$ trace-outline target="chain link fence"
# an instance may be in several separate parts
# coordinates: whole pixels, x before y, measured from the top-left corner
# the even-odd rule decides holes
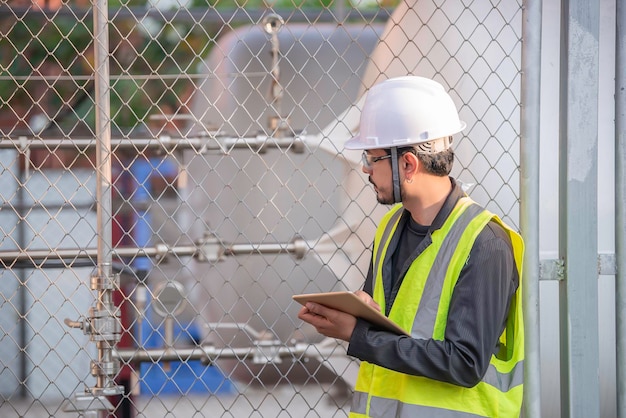
[[[456,145],[457,163],[453,174],[470,188],[472,197],[517,227],[519,221],[519,157],[521,4],[514,0],[496,2],[412,1],[380,4],[306,1],[294,6],[290,3],[175,1],[110,1],[106,10],[108,43],[102,44],[94,30],[107,2],[39,0],[35,2],[3,1],[0,5],[0,226],[2,233],[0,244],[0,415],[4,417],[75,416],[346,417],[358,365],[337,341],[324,339],[296,318],[299,307],[290,297],[294,294],[360,288],[367,268],[375,226],[385,209],[377,204],[354,152],[344,152],[342,144],[356,130],[362,93],[382,78],[410,74],[435,78],[449,88],[468,127]],[[97,91],[97,76],[107,75],[106,96]],[[105,47],[105,69],[97,54]],[[110,128],[110,150],[104,137]]]

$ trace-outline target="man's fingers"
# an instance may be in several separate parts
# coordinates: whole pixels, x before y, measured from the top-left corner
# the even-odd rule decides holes
[[[308,302],[305,306],[305,307],[309,312],[324,316],[323,313],[324,311],[328,311],[328,309],[321,305],[316,303],[310,302]]]
[[[325,320],[325,316],[321,312],[328,309],[318,304],[312,303],[308,303],[302,307],[298,315],[299,318],[314,325],[313,322],[317,322],[324,317]]]
[[[297,317],[315,327],[318,332],[329,337],[341,339],[345,341],[349,341],[356,323],[356,318],[351,315],[335,310],[313,302],[310,302],[301,308]]]

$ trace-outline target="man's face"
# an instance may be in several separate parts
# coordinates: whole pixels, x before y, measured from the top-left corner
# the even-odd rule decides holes
[[[389,156],[385,151],[378,149],[369,150],[364,152],[364,162],[362,168],[363,172],[369,175],[369,181],[374,187],[376,194],[377,200],[379,203],[389,205],[394,203],[392,177],[392,173],[391,162]]]

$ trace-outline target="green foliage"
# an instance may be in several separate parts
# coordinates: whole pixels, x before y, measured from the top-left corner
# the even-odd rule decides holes
[[[158,23],[158,31],[155,35],[147,33],[138,25],[128,21],[125,26],[119,26],[123,35],[111,39],[112,50],[116,51],[111,60],[112,87],[111,96],[111,112],[113,123],[123,130],[146,125],[151,114],[171,113],[180,107],[181,102],[180,98],[195,86],[185,75],[194,73],[197,63],[205,57],[208,52],[206,45],[210,43],[209,35],[203,30],[199,30],[188,25],[165,23]]]
[[[94,58],[92,29],[93,25],[91,18],[73,18],[67,14],[45,15],[33,12],[23,15],[20,19],[6,18],[0,22],[0,105],[9,105],[13,110],[21,106],[27,109],[39,107],[55,119],[57,125],[71,130],[79,122],[93,127],[94,99],[93,88]],[[181,106],[181,97],[188,95],[194,84],[187,75],[195,73],[198,63],[206,57],[217,36],[226,29],[223,25],[203,25],[151,19],[137,15],[138,19],[131,17],[126,19],[114,18],[109,28],[111,91],[111,112],[113,124],[121,129],[131,129],[147,124],[150,115],[175,111]],[[204,9],[208,7],[221,10],[238,8],[311,9],[331,8],[337,0],[191,0],[187,7]],[[147,0],[109,0],[109,8],[146,8]],[[235,22],[227,23],[231,29]]]
[[[31,109],[35,103],[51,117],[65,116],[54,122],[65,130],[72,130],[78,121],[93,127],[94,116],[93,95],[93,83],[83,81],[93,76],[94,56],[90,19],[82,21],[65,16],[49,19],[39,14],[31,14],[15,22],[6,19],[0,22],[0,64],[0,104],[16,109],[20,108]],[[158,34],[151,36],[134,18],[126,21],[115,20],[115,30],[110,31],[111,114],[115,125],[124,130],[146,122],[149,114],[159,112],[161,108],[176,109],[179,105],[178,95],[183,93],[193,85],[183,74],[193,73],[197,62],[207,55],[211,37],[203,30],[193,29],[190,25],[159,24]],[[168,75],[181,75],[180,80],[171,81],[169,77],[159,78]],[[155,78],[149,81],[132,81],[135,76],[139,79]],[[76,81],[68,80],[67,76],[76,77]],[[78,101],[84,96],[88,103]],[[80,93],[84,90],[90,90],[87,95]],[[120,2],[127,6],[133,2]]]
[[[59,72],[84,75],[89,73],[88,63],[82,53],[90,46],[92,37],[86,23],[65,17],[60,17],[51,21],[39,16],[33,17],[27,16],[14,22],[8,19],[0,22],[3,36],[0,36],[0,51],[4,51],[0,57],[0,74],[3,78],[8,76],[11,80],[3,80],[0,84],[0,101],[5,102],[13,102],[24,99],[33,88],[36,82],[28,78],[46,71],[45,67],[52,65],[59,68]],[[67,87],[62,83],[57,86],[57,93],[62,94]]]

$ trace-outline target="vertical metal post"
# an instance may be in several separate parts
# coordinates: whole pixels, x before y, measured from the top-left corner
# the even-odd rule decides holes
[[[111,139],[109,73],[108,51],[109,47],[108,30],[108,12],[106,0],[94,0],[94,26],[95,80],[95,98],[96,152],[97,188],[96,192],[97,206],[98,255],[99,275],[104,276],[110,274],[110,266],[112,259],[112,230],[111,207],[112,200],[111,193]]]
[[[19,349],[24,351],[20,357],[19,374],[19,378],[21,382],[27,382],[28,374],[28,361],[29,355],[27,335],[27,315],[28,309],[27,305],[28,289],[26,284],[27,278],[25,267],[18,268],[16,274],[19,281],[18,286],[18,337]],[[26,214],[24,213],[25,203],[25,186],[27,179],[27,171],[20,166],[17,184],[17,207],[16,211],[19,218],[17,225],[18,244],[18,248],[25,249],[28,245],[26,239],[25,222]],[[28,388],[25,383],[20,386],[20,396],[26,398],[28,394]],[[29,165],[29,154],[23,156],[25,166]]]
[[[107,397],[123,393],[123,387],[117,386],[114,380],[120,369],[119,360],[113,356],[113,350],[121,335],[121,323],[118,310],[113,301],[113,293],[119,286],[119,276],[112,274],[112,201],[111,142],[109,71],[108,6],[106,0],[94,0],[93,8],[94,31],[96,159],[97,247],[97,274],[91,277],[90,288],[97,293],[95,304],[90,308],[88,317],[81,321],[64,320],[68,326],[82,329],[97,346],[97,359],[91,361],[91,375],[96,378],[96,384],[81,394],[76,394],[75,400],[66,407],[65,411],[76,411],[85,417],[96,417],[106,410],[115,409]]]
[[[520,224],[525,243],[524,263],[522,285],[524,304],[525,345],[524,378],[524,417],[529,418],[541,417],[540,335],[539,330],[539,265],[539,194],[540,130],[540,101],[542,0],[524,0],[522,19],[522,52],[521,113],[521,191]]]
[[[561,33],[560,174],[559,253],[565,264],[565,279],[560,284],[561,378],[561,413],[562,417],[599,418],[600,409],[599,394],[598,286],[597,194],[598,140],[599,34],[599,0],[563,0],[562,5]]]
[[[616,345],[617,354],[616,358],[617,382],[617,418],[626,418],[626,0],[616,0],[616,33],[615,94],[615,206],[616,221],[615,238],[617,272],[616,277]]]
[[[105,390],[112,387],[114,392],[118,390],[112,380],[119,371],[119,362],[113,358],[112,348],[119,341],[120,325],[113,299],[113,291],[116,286],[115,279],[112,273],[112,197],[110,93],[108,18],[108,2],[104,0],[95,0],[94,7],[95,96],[96,152],[96,166],[97,184],[96,189],[97,211],[97,250],[98,274],[92,281],[92,289],[97,291],[96,305],[92,310],[92,331],[96,336],[98,360],[92,363],[92,374],[97,378],[96,390]]]

